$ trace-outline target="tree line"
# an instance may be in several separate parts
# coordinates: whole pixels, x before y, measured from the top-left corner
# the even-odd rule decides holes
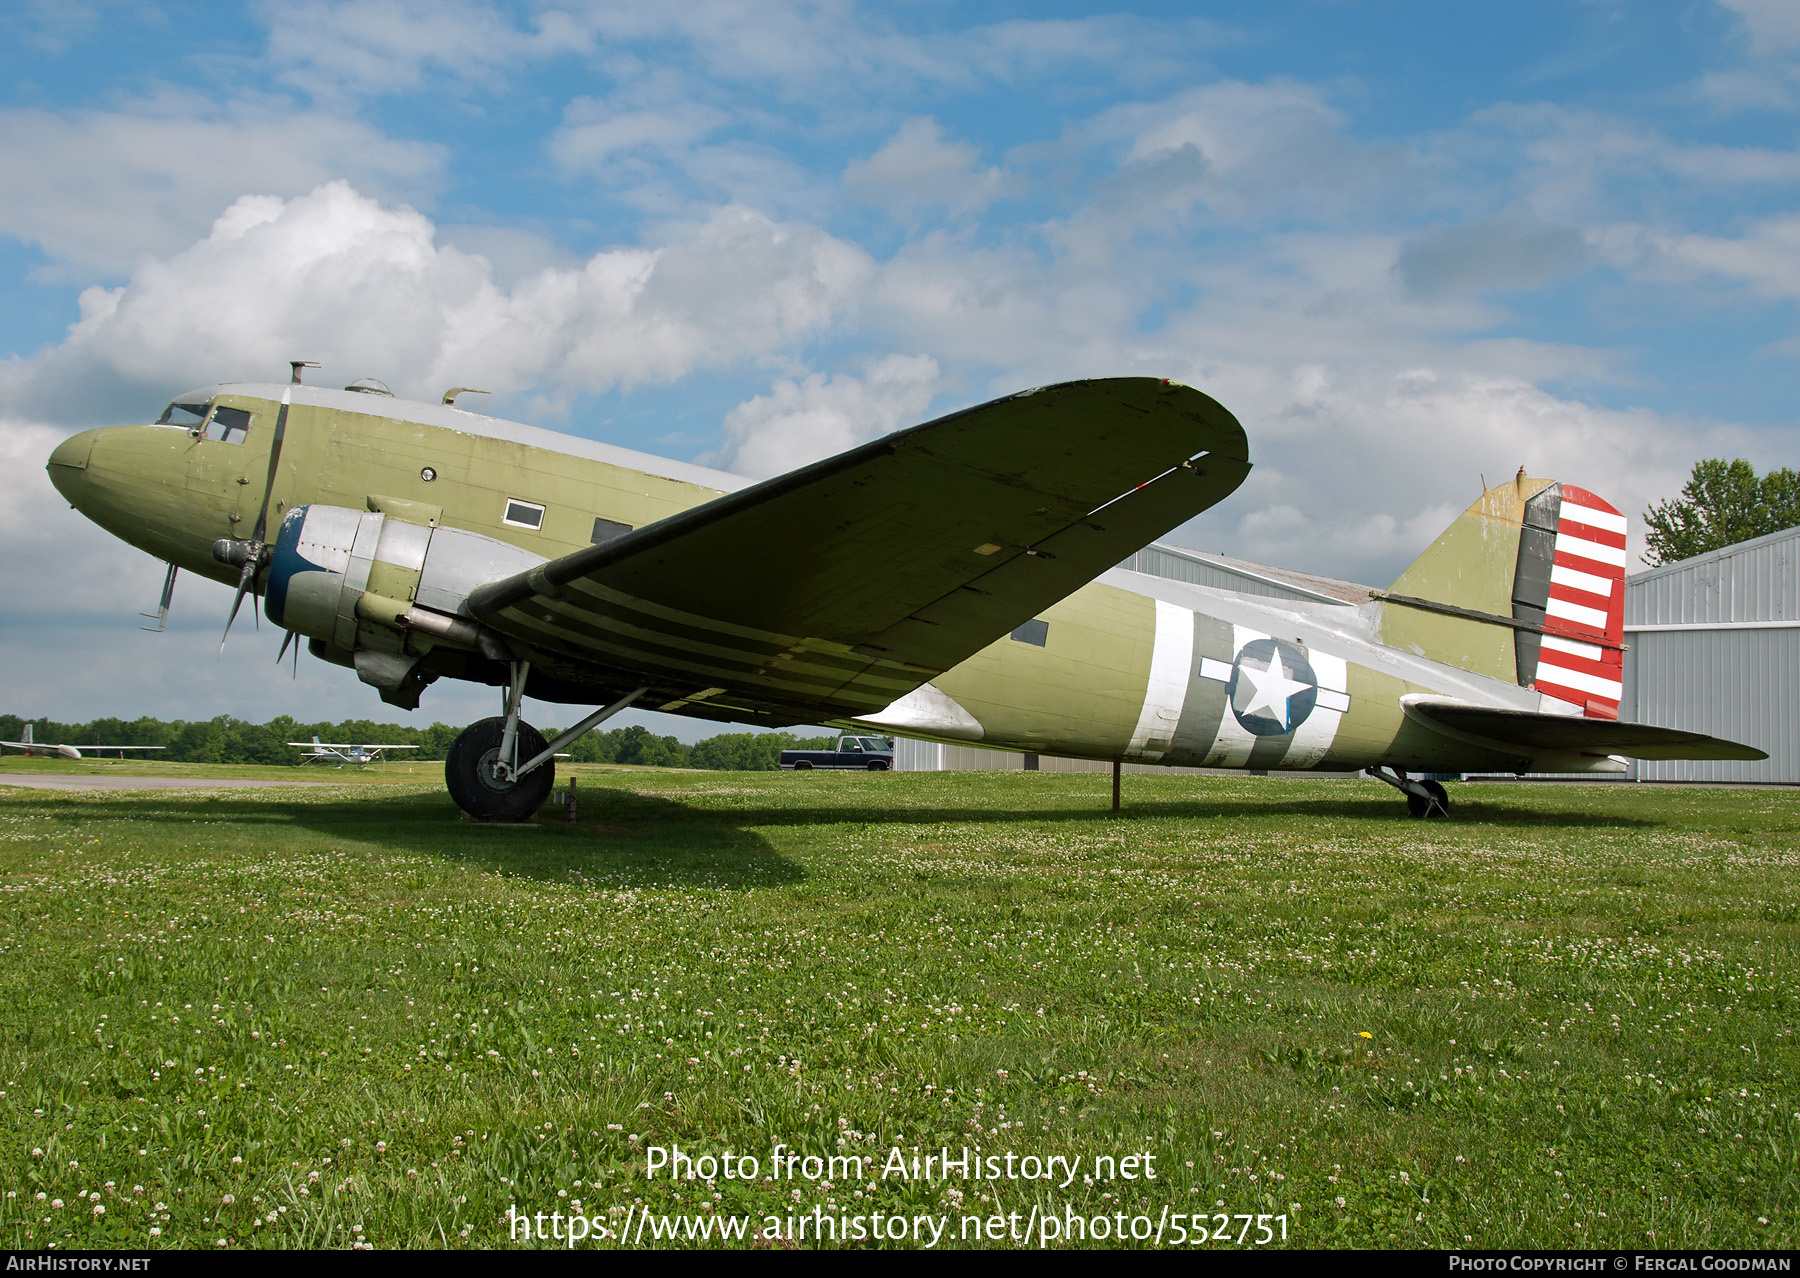
[[[1668,564],[1800,525],[1800,472],[1790,468],[1774,469],[1759,477],[1747,460],[1706,459],[1696,462],[1679,498],[1654,503],[1645,513],[1647,551],[1644,558],[1652,566]]]
[[[81,724],[0,715],[0,739],[19,742],[29,721],[36,741],[84,746],[98,744],[165,746],[154,758],[176,762],[285,765],[302,763],[304,752],[285,743],[318,737],[321,741],[354,744],[412,745],[419,748],[399,756],[410,760],[441,761],[463,728],[441,723],[420,728],[356,719],[332,723],[303,723],[285,715],[259,725],[223,715],[204,721],[102,718]],[[776,770],[781,749],[828,749],[834,737],[799,737],[787,732],[721,734],[690,745],[637,724],[584,734],[567,748],[573,761],[739,771]],[[558,730],[546,729],[546,738]]]

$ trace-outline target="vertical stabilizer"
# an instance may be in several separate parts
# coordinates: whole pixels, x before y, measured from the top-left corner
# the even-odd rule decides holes
[[[1621,690],[1626,519],[1617,509],[1584,488],[1526,476],[1522,473],[1512,482],[1488,490],[1383,593],[1382,641],[1454,666],[1535,689],[1543,696],[1543,709],[1617,719]]]

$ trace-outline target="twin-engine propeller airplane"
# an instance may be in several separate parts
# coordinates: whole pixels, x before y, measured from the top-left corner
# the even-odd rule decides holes
[[[1078,381],[1022,392],[905,430],[763,483],[479,415],[453,406],[396,400],[375,381],[336,390],[301,386],[297,361],[292,384],[218,384],[178,396],[155,425],[89,429],[56,447],[47,467],[59,492],[96,523],[171,565],[217,579],[265,600],[268,618],[406,709],[439,677],[502,687],[504,713],[466,728],[450,750],[445,776],[453,799],[474,817],[523,820],[550,794],[557,750],[633,703],[700,718],[780,726],[811,723],[1098,760],[1261,769],[1364,770],[1401,790],[1413,815],[1445,815],[1445,791],[1419,771],[1618,771],[1619,757],[1759,759],[1762,751],[1688,732],[1620,722],[1625,517],[1590,491],[1526,475],[1488,491],[1385,592],[1339,583],[1309,603],[1204,587],[1114,567],[1140,548],[1231,494],[1250,470],[1244,429],[1200,390],[1149,377]],[[600,707],[550,742],[519,717],[523,696]]]
[[[158,751],[168,748],[163,746],[106,744],[81,746],[36,742],[33,735],[33,725],[28,722],[22,728],[22,741],[0,741],[0,747],[23,750],[27,758],[53,756],[71,760],[83,759],[82,749],[92,752],[107,751],[117,752],[122,760],[126,751]]]
[[[381,761],[382,752],[392,750],[413,750],[420,747],[413,745],[323,743],[316,734],[310,742],[286,742],[288,746],[302,748],[305,752],[302,756],[301,765],[311,762],[331,763],[338,768],[347,763],[364,770],[372,764]]]

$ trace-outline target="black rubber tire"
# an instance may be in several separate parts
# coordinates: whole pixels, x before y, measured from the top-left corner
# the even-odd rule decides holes
[[[867,765],[867,770],[874,772],[889,770],[889,764],[881,760],[872,760]]]
[[[452,798],[465,813],[480,820],[526,822],[548,798],[556,778],[553,758],[516,783],[500,783],[493,778],[487,767],[497,757],[504,734],[505,718],[494,716],[471,725],[458,736],[447,755],[445,771],[446,783]],[[517,759],[523,763],[545,749],[546,741],[536,729],[521,721],[517,727]]]
[[[794,771],[807,771],[815,769],[813,762],[801,760],[794,765]]]
[[[1414,818],[1443,819],[1449,816],[1449,806],[1447,793],[1439,782],[1426,780],[1419,783],[1432,795],[1430,801],[1408,793],[1406,798],[1409,815]]]

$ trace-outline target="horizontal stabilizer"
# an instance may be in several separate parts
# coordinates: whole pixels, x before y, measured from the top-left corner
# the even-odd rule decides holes
[[[1460,740],[1473,739],[1530,753],[1584,753],[1596,755],[1618,755],[1647,760],[1763,760],[1769,756],[1761,749],[1695,732],[1612,720],[1471,705],[1460,702],[1408,699],[1404,706],[1409,716]]]

